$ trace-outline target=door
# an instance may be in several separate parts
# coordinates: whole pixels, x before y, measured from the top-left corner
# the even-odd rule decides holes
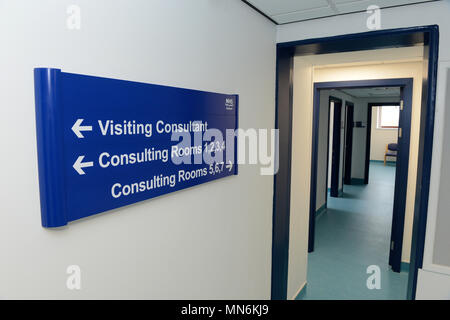
[[[400,272],[401,268],[401,261],[404,223],[408,174],[409,154],[410,132],[412,90],[411,86],[401,87],[401,94],[398,135],[398,147],[396,163],[396,169],[394,198],[391,234],[389,261],[393,271]]]
[[[345,149],[344,172],[344,184],[351,184],[351,174],[352,156],[353,134],[354,112],[354,105],[350,102],[346,102],[346,110],[345,133]]]
[[[332,138],[331,166],[331,172],[330,197],[339,197],[339,179],[341,147],[341,132],[342,100],[335,99],[331,105],[334,111],[333,119]]]

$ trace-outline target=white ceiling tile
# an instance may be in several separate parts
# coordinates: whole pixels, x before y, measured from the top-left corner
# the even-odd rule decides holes
[[[306,10],[293,12],[279,15],[275,15],[270,18],[274,19],[277,23],[288,23],[286,22],[305,20],[328,16],[336,14],[334,10],[330,7],[325,7],[327,8],[322,8]]]
[[[335,0],[336,7],[340,13],[348,13],[362,11],[366,11],[370,5],[376,5],[380,7],[380,8],[396,6],[400,5],[411,4],[419,2],[423,2],[423,0]]]
[[[248,0],[249,4],[250,3],[263,12],[268,16],[272,16],[289,13],[299,11],[316,9],[321,8],[325,8],[329,7],[328,1],[324,0]]]
[[[325,0],[246,0],[252,5],[265,14],[280,24],[317,18],[321,18],[338,14],[366,11],[369,5],[376,5],[381,8],[418,3],[422,2],[435,1],[433,0],[333,0],[329,1]]]
[[[335,4],[337,9],[339,13],[346,13],[362,11],[366,11],[368,6],[373,5],[378,5],[375,0],[335,0]]]

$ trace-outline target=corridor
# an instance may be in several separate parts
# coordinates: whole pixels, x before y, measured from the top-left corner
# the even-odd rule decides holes
[[[369,185],[345,185],[343,198],[334,198],[328,197],[328,210],[318,217],[316,225],[315,252],[308,254],[307,288],[296,298],[309,300],[324,299],[406,299],[408,272],[402,265],[402,273],[395,273],[389,270],[388,262],[394,188],[395,168],[393,164],[385,166],[381,163],[371,161],[370,168]],[[371,265],[378,265],[381,270],[381,289],[369,290],[366,285],[367,278],[371,275],[366,273],[366,268]]]

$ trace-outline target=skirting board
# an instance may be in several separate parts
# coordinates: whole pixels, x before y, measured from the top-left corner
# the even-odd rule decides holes
[[[370,160],[370,162],[375,163],[384,163],[384,160]],[[397,161],[393,161],[389,160],[385,162],[388,164],[395,164],[396,162]]]
[[[343,194],[343,188],[342,188],[338,190],[338,197],[341,197]],[[329,187],[327,190],[328,194],[329,197],[329,195],[331,190]]]
[[[358,178],[351,178],[351,185],[364,185],[364,179]]]
[[[409,272],[410,263],[408,262],[401,262],[401,272]]]

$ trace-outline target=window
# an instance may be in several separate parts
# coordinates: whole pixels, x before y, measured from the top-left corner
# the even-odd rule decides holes
[[[381,106],[376,109],[378,109],[377,128],[380,129],[385,129],[398,128],[399,122],[399,106]]]

